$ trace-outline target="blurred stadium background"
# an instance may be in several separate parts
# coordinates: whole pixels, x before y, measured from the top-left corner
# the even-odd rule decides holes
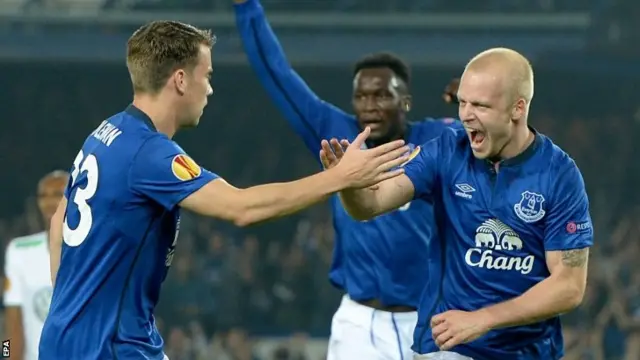
[[[636,135],[640,130],[640,98],[635,86],[640,81],[640,1],[630,0],[262,0],[266,10],[292,64],[320,96],[343,107],[350,108],[351,63],[365,53],[387,49],[402,55],[413,65],[414,118],[456,115],[456,108],[443,104],[441,91],[451,78],[459,75],[466,60],[479,51],[492,46],[511,46],[533,59],[537,82],[532,117],[533,126],[548,134],[575,158],[585,177],[592,205],[597,245],[592,252],[588,293],[580,309],[564,317],[568,348],[566,359],[640,360],[640,196],[636,187],[640,182],[640,144]],[[231,0],[1,0],[0,5],[0,106],[2,113],[0,137],[1,178],[0,232],[3,248],[11,238],[41,230],[34,199],[36,183],[41,175],[55,168],[68,168],[84,137],[105,117],[122,109],[130,102],[131,92],[124,61],[125,42],[132,30],[151,19],[178,19],[213,29],[219,38],[214,50],[214,95],[198,130],[181,133],[176,139],[198,162],[241,186],[296,178],[318,170],[313,160],[268,99],[248,67],[234,25]],[[332,227],[326,206],[319,206],[300,215],[243,230],[195,216],[185,216],[177,254],[157,312],[171,360],[323,360],[331,318],[341,294],[327,283],[327,271],[332,249]]]

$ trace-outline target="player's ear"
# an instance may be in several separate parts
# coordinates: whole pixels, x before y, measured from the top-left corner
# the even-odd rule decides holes
[[[410,95],[406,95],[404,96],[403,97],[401,107],[403,112],[408,112],[411,110],[412,106],[412,98]]]
[[[524,118],[526,113],[526,104],[527,106],[525,99],[521,98],[519,98],[514,105],[512,111],[512,119],[519,121],[520,120]]]
[[[187,80],[186,72],[182,69],[177,69],[173,74],[172,78],[175,86],[178,92],[182,95],[186,92]]]

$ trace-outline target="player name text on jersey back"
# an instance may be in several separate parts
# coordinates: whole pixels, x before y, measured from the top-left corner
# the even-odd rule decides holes
[[[115,139],[122,134],[122,131],[112,124],[105,119],[91,134],[91,136],[100,141],[108,147],[112,144]]]

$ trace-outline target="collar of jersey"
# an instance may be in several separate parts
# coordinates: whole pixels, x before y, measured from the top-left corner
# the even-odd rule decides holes
[[[541,145],[543,141],[542,137],[533,127],[529,126],[529,129],[533,132],[535,137],[533,142],[521,153],[512,158],[507,159],[500,161],[500,167],[509,166],[515,166],[521,164],[525,162],[533,156]],[[480,160],[491,169],[495,168],[494,167],[495,163],[489,160]]]
[[[125,110],[125,112],[134,118],[138,120],[142,121],[147,125],[149,129],[155,132],[157,132],[157,130],[151,119],[148,115],[138,108],[132,104],[130,104]]]

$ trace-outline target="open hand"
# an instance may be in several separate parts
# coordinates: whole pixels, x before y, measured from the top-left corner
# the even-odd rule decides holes
[[[364,188],[399,175],[403,173],[404,169],[398,167],[407,160],[409,148],[405,146],[403,140],[398,140],[370,149],[361,149],[370,133],[370,128],[366,127],[350,145],[346,140],[340,141],[333,139],[329,142],[323,140],[320,157],[324,167],[328,169],[335,168],[352,188]],[[346,151],[342,146],[346,146]]]
[[[340,140],[340,141],[334,138],[329,141],[323,139],[321,143],[321,148],[319,156],[324,169],[330,169],[336,166],[340,161],[344,155],[345,150],[349,147],[350,143],[347,139]]]
[[[340,159],[344,156],[344,150],[350,146],[350,142],[346,139],[338,140],[334,138],[329,141],[323,139],[321,143],[320,158],[321,162],[325,170],[335,167],[339,163]],[[379,187],[379,185],[373,185],[368,188],[372,190],[377,190]]]

